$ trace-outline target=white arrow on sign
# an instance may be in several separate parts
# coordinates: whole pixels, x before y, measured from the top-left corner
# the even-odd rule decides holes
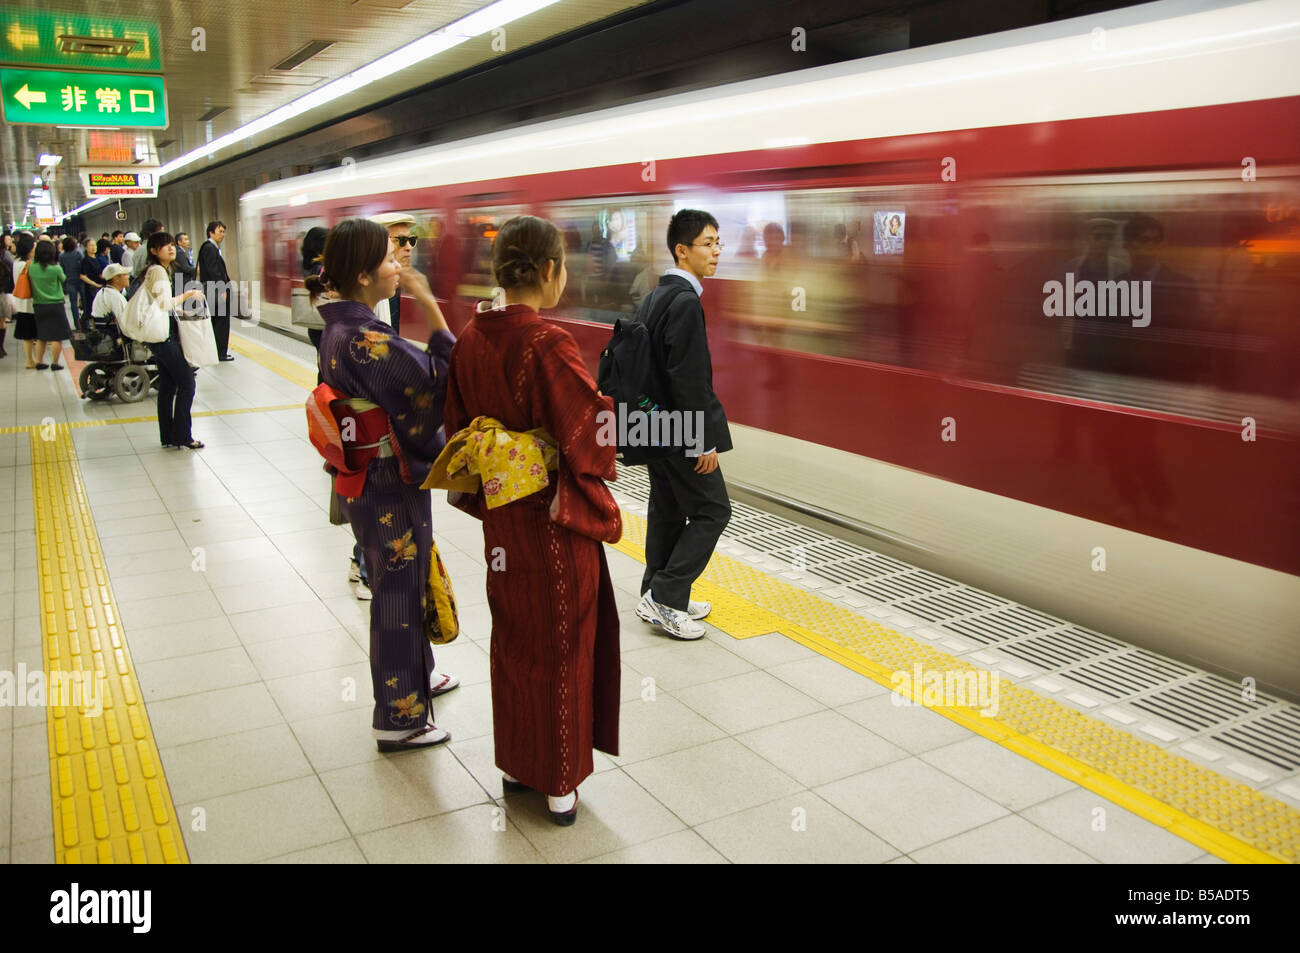
[[[22,87],[14,93],[14,98],[30,110],[32,103],[37,102],[44,103],[47,99],[46,92],[30,91],[26,83]]]

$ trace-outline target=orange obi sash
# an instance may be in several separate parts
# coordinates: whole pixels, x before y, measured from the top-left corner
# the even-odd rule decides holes
[[[364,487],[366,471],[371,459],[396,455],[388,414],[378,404],[359,398],[348,398],[326,384],[321,384],[310,395],[306,404],[309,438],[326,462],[326,467],[334,476],[335,491],[346,497],[360,497]]]

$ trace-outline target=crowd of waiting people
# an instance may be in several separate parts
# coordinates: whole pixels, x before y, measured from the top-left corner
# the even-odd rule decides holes
[[[232,301],[229,276],[220,248],[226,233],[224,222],[210,222],[196,261],[191,258],[192,241],[187,233],[168,234],[160,220],[148,219],[139,233],[115,231],[96,240],[84,233],[74,236],[56,232],[4,231],[0,263],[0,358],[7,356],[4,345],[9,323],[15,323],[15,338],[23,342],[27,370],[63,370],[60,361],[75,327],[81,331],[97,330],[119,336],[133,295],[142,294],[141,306],[157,315],[157,333],[140,337],[158,371],[158,417],[161,446],[199,450],[205,446],[191,435],[191,416],[197,366],[188,361],[177,324],[186,303],[194,299],[205,300],[204,315],[209,315],[219,361],[235,360],[228,352]],[[209,289],[207,295],[193,281]]]
[[[429,490],[448,489],[450,503],[482,521],[491,617],[491,687],[496,758],[506,792],[539,791],[557,825],[574,823],[579,783],[593,771],[593,749],[618,754],[619,618],[603,546],[621,538],[621,514],[604,481],[614,479],[616,447],[598,440],[597,415],[613,403],[598,391],[570,334],[538,314],[561,301],[568,279],[565,234],[552,223],[529,215],[502,224],[492,245],[492,272],[499,294],[481,305],[457,340],[452,334],[423,273],[409,265],[409,216],[346,219],[329,230],[313,229],[302,242],[305,284],[320,325],[313,330],[322,381],[308,407],[317,448],[322,406],[342,440],[344,460],[333,466],[332,503],[356,535],[355,557],[370,587],[370,657],[374,696],[372,731],[381,752],[424,749],[448,741],[451,733],[433,721],[432,698],[455,687],[458,680],[435,669],[430,611],[438,573]],[[658,328],[656,359],[668,379],[663,400],[705,419],[702,445],[649,462],[651,488],[640,618],[679,640],[699,639],[711,606],[689,596],[732,512],[717,457],[732,446],[725,416],[713,390],[702,303],[703,279],[714,275],[722,247],[713,215],[688,208],[672,216],[666,241],[675,263],[643,296],[637,317]],[[399,288],[415,301],[429,333],[426,349],[396,333]]]

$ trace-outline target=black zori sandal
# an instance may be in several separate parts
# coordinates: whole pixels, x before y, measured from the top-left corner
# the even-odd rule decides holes
[[[191,440],[189,443],[178,445],[193,450],[203,449],[206,445],[202,442],[197,440]]]

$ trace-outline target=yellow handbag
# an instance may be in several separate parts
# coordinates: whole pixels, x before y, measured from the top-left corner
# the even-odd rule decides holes
[[[438,645],[450,643],[460,634],[455,600],[450,579],[435,542],[431,550],[430,568],[425,597],[425,632],[431,643]]]

